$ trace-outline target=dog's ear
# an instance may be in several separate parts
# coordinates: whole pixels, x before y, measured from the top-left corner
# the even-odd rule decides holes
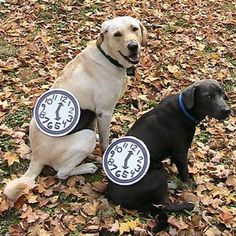
[[[194,86],[191,86],[185,89],[182,93],[183,100],[185,105],[187,109],[191,109],[194,106],[195,94],[197,87],[197,85],[192,85]]]
[[[102,23],[104,24],[102,24],[100,33],[96,41],[96,44],[99,45],[103,42],[104,36],[104,34],[108,32],[108,28],[111,21],[112,20],[108,20],[104,22]]]
[[[143,25],[142,23],[139,23],[141,31],[142,41],[141,39],[141,44],[142,46],[146,46],[147,44],[147,30]]]

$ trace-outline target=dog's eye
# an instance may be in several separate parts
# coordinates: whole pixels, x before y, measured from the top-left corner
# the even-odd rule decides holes
[[[132,30],[134,32],[138,31],[138,27],[133,27]]]
[[[206,96],[210,99],[214,99],[215,95],[213,94],[209,94]]]
[[[116,34],[115,32],[113,36],[116,37],[121,37],[123,35],[119,32],[116,32]]]

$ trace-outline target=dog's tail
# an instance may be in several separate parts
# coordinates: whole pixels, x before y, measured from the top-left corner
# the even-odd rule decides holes
[[[43,168],[44,165],[33,160],[31,160],[29,167],[25,174],[21,177],[17,179],[15,179],[7,184],[4,190],[4,193],[7,197],[9,201],[13,203],[22,195],[28,190],[32,188],[34,186],[36,177],[38,176]]]
[[[151,208],[151,214],[155,214],[155,220],[157,223],[157,225],[153,228],[153,232],[156,233],[157,233],[165,229],[169,225],[168,221],[168,217],[167,213],[170,212],[180,212],[186,210],[193,210],[195,205],[193,203],[189,203],[185,202],[183,203],[179,203],[167,205],[165,205],[160,208],[153,206]]]
[[[163,212],[180,212],[186,210],[193,210],[195,205],[193,203],[183,202],[184,203],[179,203],[167,205],[165,205],[162,209]]]

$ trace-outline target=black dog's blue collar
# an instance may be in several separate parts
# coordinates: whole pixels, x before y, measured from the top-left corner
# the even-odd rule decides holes
[[[196,124],[200,123],[199,122],[195,117],[188,113],[188,112],[184,104],[182,94],[181,92],[178,97],[179,104],[182,111],[185,115],[186,117],[190,119],[190,120]]]
[[[102,49],[100,45],[97,45],[97,47],[102,54],[113,64],[118,67],[123,68],[124,68],[121,64],[110,56],[105,53],[103,49]],[[133,66],[129,67],[131,68],[126,68],[126,72],[127,76],[134,76],[135,74],[135,67]]]

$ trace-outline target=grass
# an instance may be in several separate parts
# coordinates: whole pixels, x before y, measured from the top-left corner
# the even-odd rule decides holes
[[[19,108],[20,109],[14,112],[15,113],[8,114],[5,118],[3,122],[5,124],[9,127],[13,128],[20,127],[25,123],[29,122],[29,121],[31,117],[31,109],[25,106],[23,106]]]
[[[164,31],[167,33],[175,33],[177,29],[177,27],[172,25],[166,25],[168,26],[164,27]]]
[[[0,149],[4,152],[11,151],[14,147],[14,142],[13,144],[12,140],[10,136],[4,136],[0,137]]]
[[[197,135],[196,134],[196,139],[201,142],[203,143],[207,143],[208,141],[211,137],[212,136],[211,133],[210,133],[207,131],[201,131],[201,133]]]
[[[129,122],[125,121],[124,121],[122,125],[122,129],[124,133],[127,133],[129,130]]]
[[[207,53],[211,53],[216,52],[217,49],[216,49],[214,45],[208,44],[207,44],[204,49],[204,52]]]
[[[228,62],[229,62],[234,66],[236,66],[236,60],[232,52],[226,52],[228,53],[224,54],[224,56]],[[235,34],[236,32],[236,27],[235,29]]]
[[[25,173],[28,168],[29,164],[29,160],[24,159],[21,163],[15,162],[9,167],[6,161],[5,160],[1,162],[0,163],[0,171],[1,169],[0,181],[1,181],[8,176],[12,174],[16,174],[17,173],[23,175],[21,174]]]
[[[188,21],[187,20],[183,18],[179,18],[175,23],[175,26],[184,27],[188,27],[189,25]]]
[[[226,92],[229,91],[231,91],[235,88],[236,84],[236,80],[230,79],[226,80],[224,80],[223,83],[223,87]]]
[[[102,7],[101,6],[97,4],[93,4],[93,5],[83,8],[80,9],[79,15],[86,19],[87,16],[88,18],[88,14],[97,13],[95,12],[100,12],[102,11]]]
[[[6,234],[8,231],[9,226],[18,224],[20,223],[20,219],[18,218],[19,214],[17,210],[13,208],[12,208],[9,210],[4,214],[0,216],[0,235],[6,235]]]
[[[0,59],[5,60],[9,57],[16,57],[17,49],[16,47],[1,39],[0,40]]]
[[[116,104],[115,111],[116,112],[123,112],[127,110],[127,109],[131,109],[130,108],[128,104],[118,104],[117,106]]]
[[[92,183],[94,182],[101,181],[103,178],[101,170],[100,169],[93,174],[91,174],[85,175],[86,182]]]

